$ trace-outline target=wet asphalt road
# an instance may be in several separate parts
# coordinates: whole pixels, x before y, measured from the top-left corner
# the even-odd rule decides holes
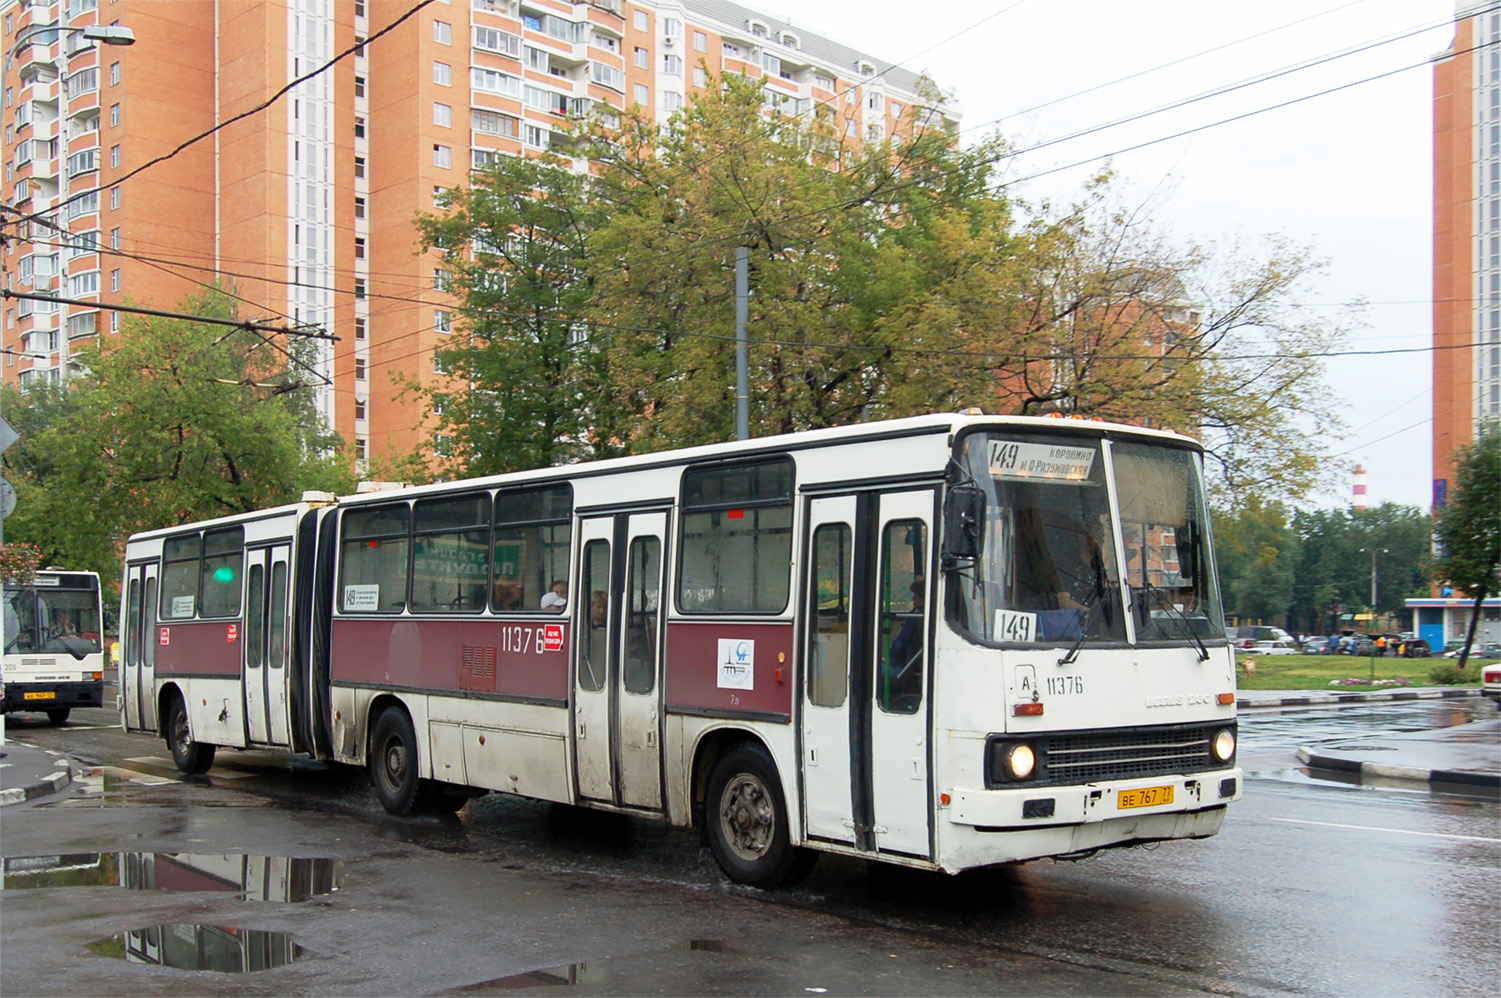
[[[1434,794],[1420,787],[1373,788],[1315,780],[1292,755],[1298,746],[1357,735],[1449,725],[1496,712],[1489,702],[1424,702],[1242,716],[1241,760],[1248,772],[1247,792],[1216,839],[1113,851],[1080,863],[1040,863],[948,879],[825,856],[805,886],[769,895],[728,885],[694,835],[648,822],[490,795],[450,818],[389,819],[356,771],[229,752],[206,780],[179,781],[160,742],[107,727],[108,712],[80,711],[67,729],[10,717],[10,738],[63,752],[95,767],[66,795],[4,809],[1,848],[9,866],[26,857],[69,855],[68,870],[7,873],[0,919],[0,993],[11,994],[488,994],[1177,994],[1492,995],[1501,970],[1501,808],[1494,799]],[[118,958],[127,944],[275,962],[302,947],[292,963],[244,975],[145,966]],[[313,880],[337,878],[338,889],[297,901],[277,900],[278,857],[333,860]],[[123,889],[121,867],[155,869],[150,892]],[[195,866],[219,876],[219,890],[169,872]],[[254,884],[233,883],[228,868],[253,871]]]

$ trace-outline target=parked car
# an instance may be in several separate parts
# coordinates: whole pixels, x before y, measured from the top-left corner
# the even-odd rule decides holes
[[[1487,641],[1476,641],[1471,649],[1470,658],[1475,659],[1501,659],[1501,642]],[[1446,645],[1445,658],[1459,658],[1463,650],[1465,643],[1463,639],[1451,639]]]
[[[1305,643],[1302,650],[1303,654],[1318,655],[1337,654],[1337,648],[1332,648],[1327,637],[1311,637]]]
[[[1242,650],[1259,654],[1297,654],[1297,641],[1283,629],[1264,625],[1244,625],[1236,629],[1235,646]]]
[[[1264,655],[1294,655],[1299,653],[1295,643],[1290,637],[1282,640],[1264,640],[1254,642],[1254,646],[1251,650],[1253,654]]]
[[[1408,658],[1428,658],[1431,654],[1431,647],[1425,639],[1413,638],[1402,643],[1403,657]]]
[[[1501,663],[1485,666],[1482,671],[1482,690],[1485,695],[1501,700]]]

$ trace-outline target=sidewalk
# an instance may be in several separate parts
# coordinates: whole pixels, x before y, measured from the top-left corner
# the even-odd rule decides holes
[[[0,806],[22,803],[28,800],[60,791],[71,782],[72,767],[69,760],[62,756],[10,741],[0,746]]]

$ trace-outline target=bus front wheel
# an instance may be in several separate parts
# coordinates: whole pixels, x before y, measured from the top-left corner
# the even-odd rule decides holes
[[[709,844],[717,862],[730,879],[767,890],[794,885],[810,872],[818,853],[791,846],[785,802],[772,758],[760,745],[744,744],[729,750],[715,765],[708,780],[705,809]]]
[[[200,775],[211,769],[216,753],[216,746],[195,741],[192,737],[185,705],[181,697],[173,697],[168,710],[166,736],[177,768],[185,775]]]
[[[415,730],[404,708],[393,706],[387,708],[377,719],[372,735],[368,764],[370,780],[383,807],[393,815],[402,816],[412,812],[420,786]]]

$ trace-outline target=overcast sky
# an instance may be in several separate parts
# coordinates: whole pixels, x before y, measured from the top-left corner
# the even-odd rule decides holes
[[[1419,349],[1415,352],[1328,360],[1328,389],[1341,399],[1348,430],[1327,449],[1366,466],[1371,504],[1390,501],[1426,507],[1431,499],[1431,137],[1432,57],[1452,41],[1453,0],[1075,0],[1067,5],[1050,0],[797,0],[749,2],[885,60],[933,75],[961,105],[966,145],[998,127],[1018,146],[1030,145],[1293,65],[1381,41],[1369,50],[1019,157],[1008,168],[1009,176],[1023,177],[1406,67],[1416,68],[1112,158],[1123,188],[1142,199],[1164,189],[1156,217],[1173,235],[1222,245],[1275,232],[1309,246],[1330,265],[1301,301],[1327,311],[1364,298],[1363,325],[1350,339],[1350,350]],[[1067,202],[1077,195],[1089,168],[1081,167],[1023,183],[1024,197]],[[1318,500],[1322,505],[1347,505],[1352,481],[1342,474]],[[1123,82],[1112,81],[1229,44],[1217,51]],[[1037,108],[1099,84],[1110,84],[1087,95]]]

